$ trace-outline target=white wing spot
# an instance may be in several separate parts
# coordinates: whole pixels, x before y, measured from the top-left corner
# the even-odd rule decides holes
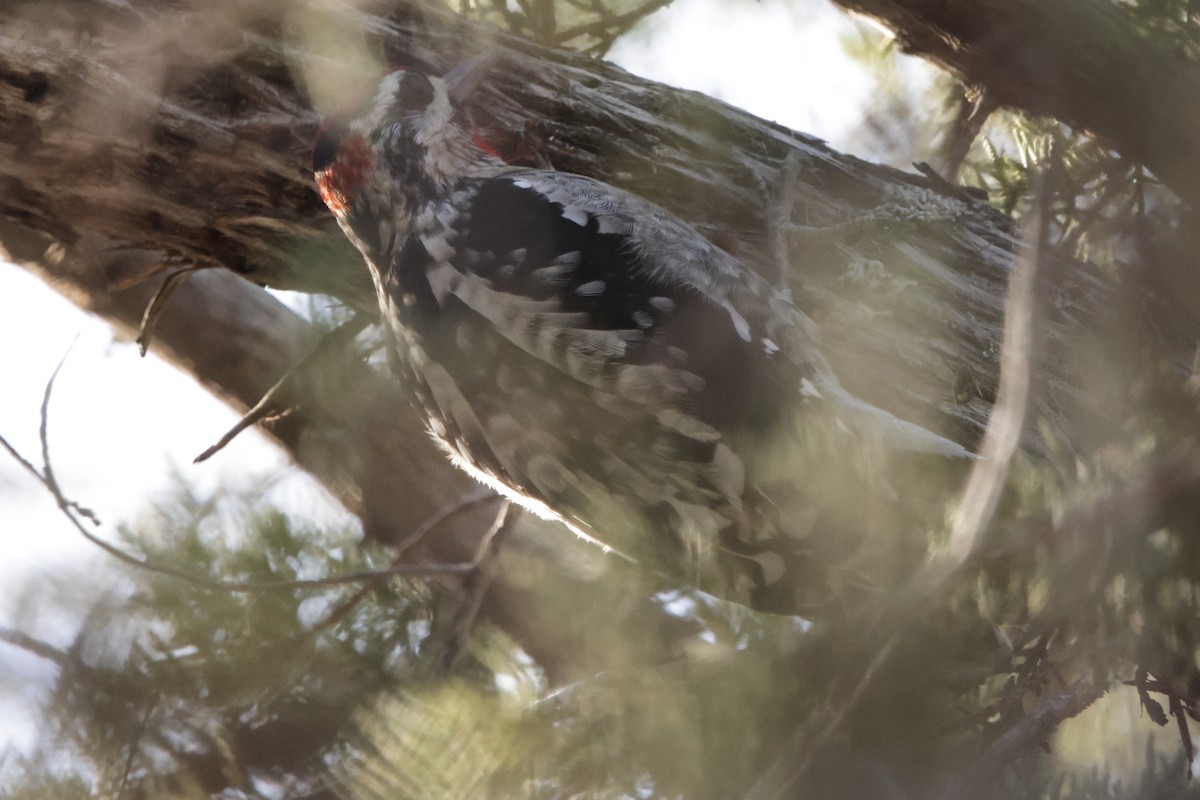
[[[770,552],[764,552],[750,557],[760,565],[762,572],[762,585],[769,586],[784,576],[786,572],[786,563],[780,554]]]
[[[567,283],[571,274],[574,270],[575,264],[561,264],[555,263],[550,266],[536,269],[531,274],[533,280],[539,283],[553,286]]]
[[[669,312],[673,310],[675,306],[675,301],[668,297],[660,296],[661,297],[650,297],[649,304],[656,309],[663,312]]]
[[[764,348],[764,352],[768,355],[773,355],[779,351],[780,349],[779,345],[769,338],[762,338],[762,343]]]
[[[649,313],[640,310],[638,311],[634,311],[631,316],[635,324],[640,328],[646,329],[653,326],[653,319]]]
[[[562,215],[564,218],[582,227],[586,227],[589,217],[588,213],[581,208],[572,206],[567,206],[563,208]]]
[[[457,325],[455,332],[455,343],[459,350],[465,353],[469,353],[472,349],[472,332],[467,325]]]
[[[435,261],[448,261],[454,254],[454,250],[449,244],[445,238],[441,236],[422,237],[422,243],[426,250]]]
[[[533,184],[528,180],[521,178],[511,180],[513,185],[519,188],[525,189],[529,189],[533,188]]]
[[[606,283],[601,280],[596,280],[578,286],[575,290],[575,294],[585,297],[599,296],[605,291]]]
[[[752,337],[749,324],[743,316],[726,300],[721,302],[721,306],[728,312],[738,335],[743,341],[750,342]]]
[[[801,395],[808,397],[814,397],[818,398],[823,397],[819,391],[808,378],[803,378],[801,381]]]
[[[685,350],[676,346],[667,346],[666,351],[668,355],[680,362],[686,364],[688,360],[688,354]]]

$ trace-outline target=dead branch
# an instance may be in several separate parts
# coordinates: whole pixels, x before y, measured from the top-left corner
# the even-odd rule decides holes
[[[286,408],[279,405],[279,398],[293,388],[292,383],[303,373],[309,372],[349,345],[350,341],[370,324],[370,317],[360,314],[329,333],[298,363],[288,368],[282,377],[215,443],[196,457],[193,463],[200,463],[208,459],[226,446],[242,431],[277,414],[286,413]],[[179,273],[174,273],[163,284],[164,288]],[[156,302],[162,293],[162,289],[155,296]]]
[[[480,539],[470,560],[465,562],[436,564],[394,564],[381,570],[366,570],[318,579],[304,579],[273,581],[230,581],[208,578],[167,565],[140,558],[104,540],[83,526],[76,514],[99,526],[99,521],[92,512],[66,496],[55,475],[50,455],[49,432],[49,408],[55,382],[66,360],[65,354],[47,381],[40,410],[39,436],[42,452],[43,464],[41,471],[0,435],[0,445],[31,473],[54,498],[60,510],[72,525],[84,538],[121,562],[139,569],[176,578],[200,588],[241,593],[282,590],[323,588],[354,583],[377,581],[398,577],[429,577],[474,573],[490,551],[492,541],[507,517],[507,501],[503,505],[504,510]],[[440,511],[417,528],[405,541],[410,543],[418,540],[465,506],[459,504],[456,508]],[[331,334],[333,338],[345,337],[363,322],[353,320]],[[329,337],[321,343],[328,344]]]
[[[30,636],[18,630],[0,626],[0,640],[8,644],[60,665],[64,664],[69,657],[67,652],[48,643]]]
[[[153,298],[146,308],[136,341],[141,355],[145,357],[152,339],[154,326],[163,312],[166,301],[179,283],[190,275],[200,270],[212,268],[216,265],[201,265],[188,267],[172,272],[160,285]]]

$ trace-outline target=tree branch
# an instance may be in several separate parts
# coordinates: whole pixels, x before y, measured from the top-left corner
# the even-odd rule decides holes
[[[963,800],[980,797],[983,790],[992,785],[1002,769],[1013,762],[1022,754],[1044,742],[1057,726],[1066,720],[1078,715],[1108,691],[1108,685],[1088,672],[1061,692],[1044,700],[1019,722],[994,741],[980,757],[958,777],[942,796],[946,800]]]
[[[893,31],[903,50],[941,65],[970,88],[983,89],[989,102],[1057,119],[1079,130],[1093,133],[1125,156],[1146,166],[1181,198],[1194,206],[1200,205],[1200,141],[1194,133],[1200,129],[1200,67],[1139,32],[1117,2],[1079,0],[833,0],[840,7],[876,19]]]
[[[488,45],[503,48],[504,60],[480,98],[477,116],[500,151],[613,182],[670,208],[749,265],[774,275],[768,204],[758,187],[789,184],[797,223],[821,233],[793,243],[790,280],[798,302],[820,324],[827,356],[847,388],[861,398],[957,440],[966,441],[983,428],[995,389],[994,343],[1000,338],[1004,289],[1016,236],[1005,216],[937,179],[902,173],[839,154],[819,142],[706,98],[637,79],[610,65],[505,36],[417,3],[400,2],[386,19],[338,6],[323,23],[370,33],[383,61],[443,68]],[[190,264],[220,264],[265,285],[334,295],[355,308],[374,309],[373,292],[359,259],[333,225],[314,190],[308,164],[317,118],[301,88],[305,58],[318,59],[328,72],[346,52],[321,54],[322,42],[288,39],[290,3],[266,2],[240,13],[240,4],[208,4],[201,12],[139,0],[125,4],[49,0],[0,11],[0,213],[67,243],[89,233],[122,242],[154,244],[164,256]],[[1060,345],[1077,332],[1078,320],[1105,306],[1103,283],[1085,265],[1073,264],[1070,297],[1046,323],[1050,342]],[[1056,374],[1057,396],[1035,398],[1035,411],[1056,420],[1074,382],[1069,375]],[[861,279],[865,264],[886,270],[885,281]],[[784,169],[795,169],[796,181],[781,180]],[[123,57],[123,43],[137,41],[138,47]],[[65,52],[61,41],[82,42]]]

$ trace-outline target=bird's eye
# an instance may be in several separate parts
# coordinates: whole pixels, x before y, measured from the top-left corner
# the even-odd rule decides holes
[[[408,112],[423,110],[432,101],[434,94],[434,89],[432,84],[426,76],[417,72],[405,72],[396,93],[396,103],[401,110]]]
[[[333,125],[324,125],[318,130],[318,135],[313,147],[312,156],[312,168],[314,172],[319,172],[330,166],[334,161],[341,143],[343,132],[339,126]]]

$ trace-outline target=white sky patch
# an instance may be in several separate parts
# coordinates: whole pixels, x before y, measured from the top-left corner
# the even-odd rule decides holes
[[[147,496],[170,487],[172,470],[181,474],[203,494],[224,484],[243,480],[247,474],[268,475],[289,467],[287,456],[256,431],[247,431],[206,464],[192,465],[190,461],[238,420],[233,410],[198,387],[195,381],[154,356],[140,358],[133,342],[117,340],[107,324],[81,311],[20,268],[0,266],[0,334],[4,341],[21,343],[1,351],[0,434],[40,467],[39,410],[45,385],[58,361],[71,350],[56,382],[49,413],[49,439],[56,476],[70,498],[96,511],[107,527],[142,510]],[[52,498],[6,454],[0,461],[0,584],[12,586],[26,563],[45,563],[43,557],[93,551],[57,512]]]
[[[848,136],[862,118],[858,110],[868,103],[874,87],[871,77],[842,50],[841,39],[858,24],[825,2],[816,3],[791,0],[679,0],[650,17],[613,47],[607,58],[635,74],[678,87],[700,91],[767,119],[836,143]]]

